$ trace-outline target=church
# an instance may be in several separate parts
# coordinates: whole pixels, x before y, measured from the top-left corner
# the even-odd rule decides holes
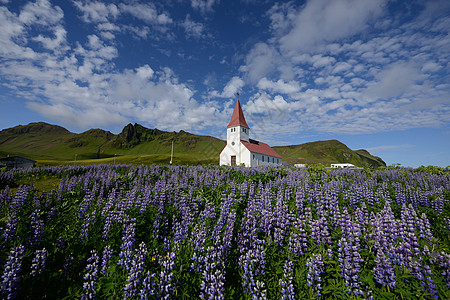
[[[250,129],[246,122],[239,100],[238,98],[230,121],[227,127],[227,144],[221,152],[220,155],[220,165],[229,165],[231,166],[244,164],[247,167],[263,166],[268,165],[278,165],[282,163],[281,156],[267,144],[248,138]]]

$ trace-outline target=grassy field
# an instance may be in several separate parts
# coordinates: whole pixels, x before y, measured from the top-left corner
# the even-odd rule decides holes
[[[61,160],[37,160],[36,166],[40,167],[45,166],[61,166],[68,165],[66,166],[81,165],[85,166],[88,165],[113,164],[149,165],[152,164],[169,164],[170,160],[170,154],[138,154],[136,155],[119,155],[107,158],[93,159]],[[192,152],[190,153],[178,153],[173,155],[173,165],[205,165],[209,164],[218,165],[219,161],[218,156],[213,153],[198,153]]]

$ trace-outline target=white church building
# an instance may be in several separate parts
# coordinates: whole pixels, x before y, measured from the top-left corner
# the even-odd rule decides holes
[[[270,165],[278,165],[282,163],[281,156],[267,144],[248,138],[250,129],[246,122],[240,103],[238,98],[230,121],[227,127],[227,144],[221,152],[220,155],[220,165],[230,165],[230,166],[243,164],[247,167]]]

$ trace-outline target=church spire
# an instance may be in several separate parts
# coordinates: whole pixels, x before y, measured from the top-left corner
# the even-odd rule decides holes
[[[230,121],[227,127],[227,128],[240,125],[249,129],[249,127],[246,122],[238,97],[236,104]]]

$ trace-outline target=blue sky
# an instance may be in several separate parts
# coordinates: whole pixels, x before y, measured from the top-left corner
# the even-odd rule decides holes
[[[0,0],[0,129],[38,121],[61,125],[74,132],[81,132],[91,128],[101,128],[118,134],[127,123],[138,123],[148,127],[171,131],[180,130],[226,138],[225,127],[228,123],[236,100],[235,92],[240,92],[240,100],[253,138],[275,145],[298,144],[320,140],[337,139],[353,149],[366,149],[385,160],[387,164],[399,163],[404,166],[437,165],[450,166],[450,1],[324,0],[297,1],[215,0],[119,1],[51,0],[24,1],[18,0]]]

